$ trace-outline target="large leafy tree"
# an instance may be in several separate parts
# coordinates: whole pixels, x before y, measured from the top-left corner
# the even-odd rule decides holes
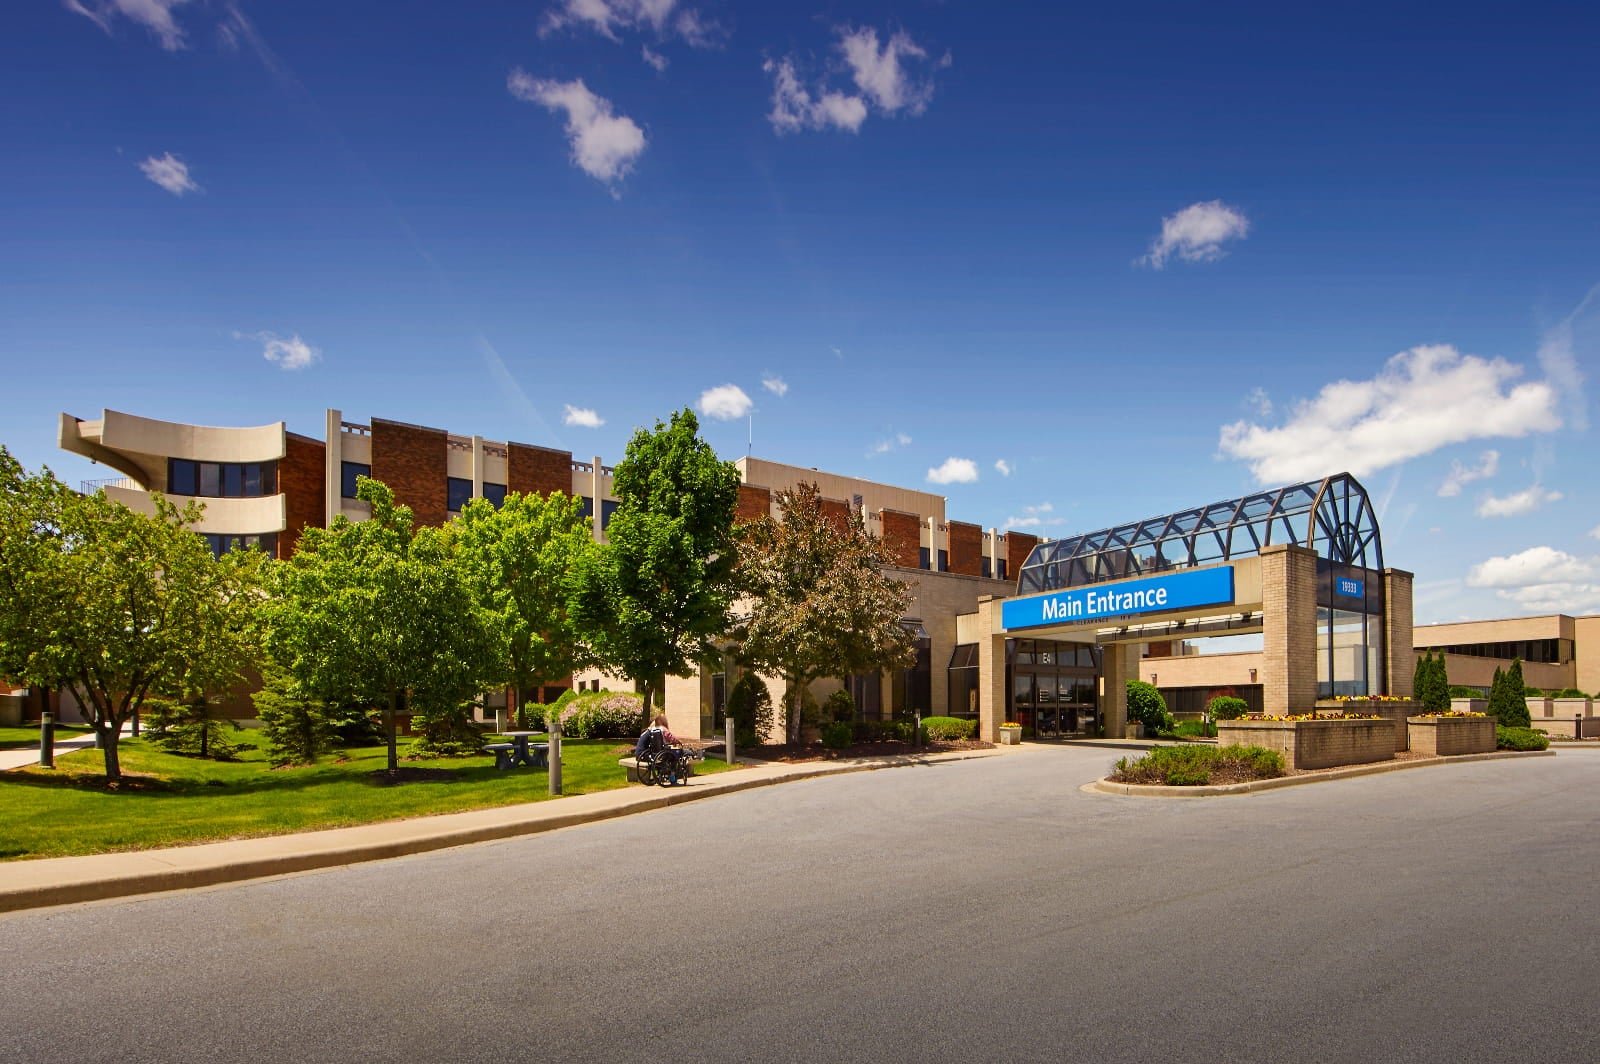
[[[335,704],[354,702],[383,707],[390,773],[398,769],[394,719],[413,705],[425,714],[450,714],[484,687],[493,668],[489,630],[446,530],[428,527],[414,528],[411,509],[396,504],[391,490],[380,481],[360,477],[356,496],[372,506],[372,518],[356,523],[340,516],[329,529],[306,528],[292,557],[275,568],[274,597],[267,610],[269,650],[297,684],[299,697]]]
[[[747,608],[737,627],[740,657],[755,668],[783,677],[786,683],[785,726],[790,742],[798,738],[805,687],[815,680],[907,667],[914,661],[915,637],[902,623],[911,596],[911,585],[887,573],[891,561],[881,540],[867,532],[858,513],[841,522],[825,514],[817,485],[802,483],[777,495],[782,522],[765,515],[742,527],[739,574]]]
[[[666,674],[689,675],[694,663],[715,656],[715,640],[727,631],[734,594],[735,544],[733,532],[739,481],[737,467],[719,459],[698,434],[698,420],[685,408],[651,430],[636,430],[612,479],[619,505],[606,531],[608,542],[602,549],[582,557],[576,567],[571,612],[577,629],[605,667],[635,682],[650,704]]]
[[[486,499],[472,499],[450,527],[458,547],[462,568],[493,635],[493,670],[488,678],[497,686],[510,686],[517,691],[519,705],[533,699],[529,689],[566,677],[591,662],[568,609],[573,574],[582,559],[597,549],[580,500],[558,492],[551,495],[509,494],[499,509]]]
[[[122,729],[153,695],[192,701],[230,686],[256,660],[262,555],[256,551],[233,551],[218,560],[192,528],[203,512],[194,502],[181,511],[154,493],[155,516],[138,513],[98,492],[85,496],[72,491],[47,470],[30,476],[4,448],[0,448],[0,674],[29,684],[72,691],[101,742],[108,781],[121,779],[118,741]]]

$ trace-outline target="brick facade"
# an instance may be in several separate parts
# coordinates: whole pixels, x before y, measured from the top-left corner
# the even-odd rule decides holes
[[[570,452],[517,443],[508,443],[507,491],[525,494],[550,495],[558,491],[569,494],[573,491],[572,474],[572,456]],[[599,504],[595,502],[594,507],[598,521]]]
[[[820,509],[822,518],[830,523],[837,529],[841,531],[848,529],[851,519],[851,511],[850,504],[842,500],[820,498]]]
[[[1007,543],[1007,569],[1006,578],[1013,582],[1017,580],[1023,565],[1039,542],[1038,537],[1025,533],[1008,530],[1005,535]]]
[[[411,507],[418,525],[442,526],[447,521],[448,435],[445,431],[374,418],[371,423],[371,475],[386,484],[393,492],[398,503]]]
[[[1295,722],[1279,722],[1239,720],[1218,722],[1218,743],[1223,746],[1234,744],[1254,745],[1281,752],[1289,769],[1308,769],[1380,762],[1394,759],[1396,751],[1395,720],[1311,720]]]
[[[286,454],[278,463],[278,491],[285,495],[286,529],[278,536],[277,557],[282,559],[290,556],[304,527],[323,527],[326,522],[325,487],[325,445],[322,441],[292,433],[285,433]]]
[[[768,488],[740,483],[735,518],[737,524],[756,520],[762,517],[770,516],[771,510],[772,494]]]
[[[920,545],[921,519],[918,515],[894,510],[884,509],[879,511],[881,534],[891,564],[907,568],[920,568]]]
[[[1317,553],[1307,548],[1281,544],[1264,547],[1261,552],[1261,569],[1263,636],[1263,713],[1276,716],[1312,712],[1317,698]]]
[[[983,531],[980,526],[964,522],[948,521],[948,560],[947,571],[970,576],[982,576]]]
[[[1387,693],[1407,697],[1415,694],[1413,685],[1416,657],[1413,647],[1413,574],[1402,570],[1389,569],[1384,571],[1385,601],[1384,616],[1386,639],[1384,650]]]

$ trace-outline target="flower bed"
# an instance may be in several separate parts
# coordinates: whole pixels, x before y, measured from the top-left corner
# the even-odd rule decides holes
[[[1443,756],[1492,752],[1496,747],[1495,721],[1486,715],[1449,713],[1440,715],[1426,715],[1410,717],[1407,722],[1411,750],[1429,756]]]
[[[1347,697],[1318,701],[1316,705],[1319,710],[1327,709],[1378,716],[1393,721],[1395,726],[1396,753],[1408,749],[1409,741],[1408,718],[1423,713],[1424,707],[1417,699],[1386,695],[1381,696]]]
[[[1281,753],[1291,771],[1392,760],[1400,746],[1394,734],[1396,722],[1386,717],[1352,716],[1337,717],[1308,715],[1290,718],[1251,717],[1218,722],[1218,741],[1221,746],[1238,745],[1260,746]]]

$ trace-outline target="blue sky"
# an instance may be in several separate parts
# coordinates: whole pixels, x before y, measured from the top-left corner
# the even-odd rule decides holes
[[[1592,63],[1600,16],[1577,5],[1366,5],[1303,13],[1277,5],[877,3],[759,4],[600,0],[473,4],[187,0],[23,0],[8,6],[0,47],[5,165],[0,171],[0,443],[72,480],[102,473],[53,446],[57,412],[93,418],[104,406],[182,422],[269,423],[320,436],[325,407],[618,458],[633,427],[700,404],[707,438],[728,458],[744,454],[751,423],[759,456],[946,493],[950,517],[1062,536],[1350,468],[1382,502],[1388,562],[1418,573],[1418,621],[1600,609],[1600,499],[1586,397],[1600,339],[1600,83]]]

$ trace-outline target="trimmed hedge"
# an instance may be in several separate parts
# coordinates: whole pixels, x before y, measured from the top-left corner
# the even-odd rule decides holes
[[[1147,733],[1154,735],[1164,731],[1172,731],[1177,723],[1169,712],[1163,697],[1154,685],[1138,680],[1127,680],[1126,687],[1128,720],[1143,723]]]
[[[1240,718],[1249,713],[1249,706],[1245,699],[1233,696],[1218,696],[1213,698],[1207,703],[1206,710],[1212,720],[1231,720]]]
[[[1547,749],[1549,745],[1549,738],[1526,727],[1510,727],[1496,726],[1497,749],[1505,750],[1526,751]]]
[[[1449,689],[1449,694],[1452,699],[1457,698],[1474,698],[1481,699],[1486,697],[1483,691],[1476,688],[1464,686],[1451,686]]]
[[[1110,778],[1115,782],[1175,786],[1199,786],[1209,784],[1217,771],[1244,780],[1271,779],[1287,774],[1282,754],[1257,746],[1234,745],[1217,747],[1196,744],[1157,748],[1138,758],[1125,757],[1118,761]]]
[[[924,732],[931,741],[959,741],[972,739],[976,733],[977,722],[973,720],[948,717],[929,717],[922,721]]]
[[[859,721],[852,723],[853,738],[854,742],[864,742],[897,741],[909,743],[913,738],[913,723],[906,721]]]
[[[852,744],[854,737],[854,729],[851,721],[834,721],[823,725],[820,730],[822,746],[831,749],[844,749]]]

